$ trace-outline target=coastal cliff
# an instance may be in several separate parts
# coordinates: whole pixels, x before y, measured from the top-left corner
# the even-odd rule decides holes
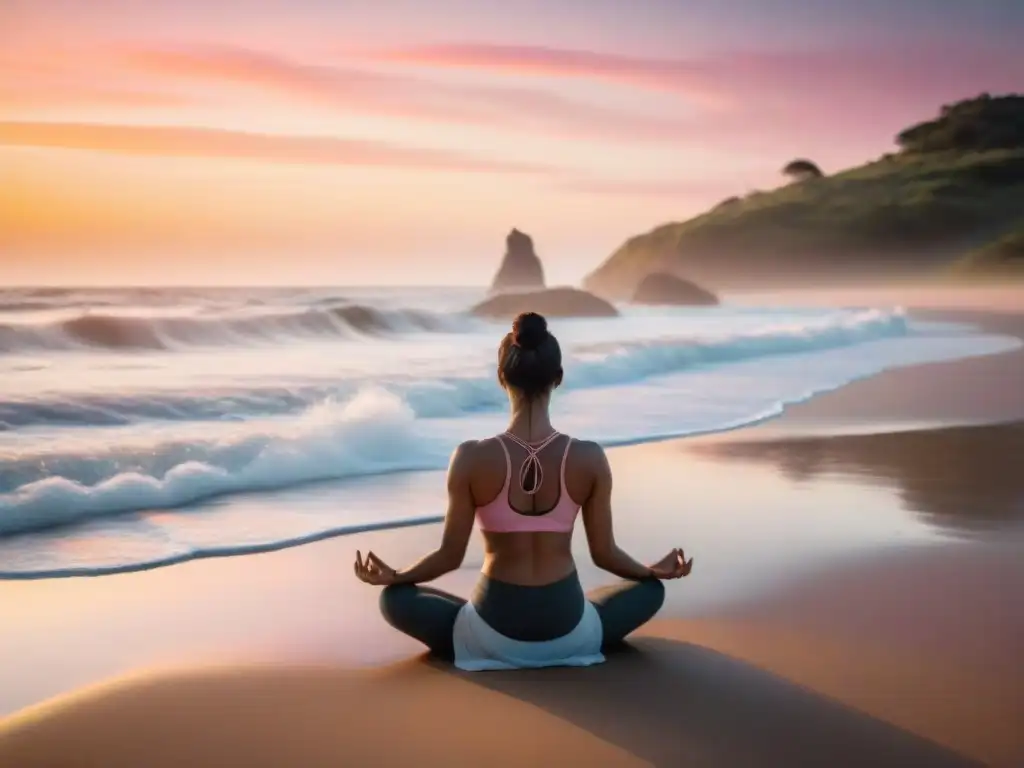
[[[943,107],[936,118],[908,128],[896,136],[897,151],[857,167],[831,175],[793,174],[778,189],[732,198],[691,219],[662,225],[629,239],[583,281],[586,289],[613,299],[630,299],[646,276],[657,272],[678,276],[710,288],[779,285],[804,280],[827,282],[849,279],[931,275],[944,271],[970,253],[1000,241],[1018,228],[1024,202],[1024,96],[983,96]]]

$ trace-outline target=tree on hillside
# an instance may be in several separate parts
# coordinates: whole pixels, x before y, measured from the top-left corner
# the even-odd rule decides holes
[[[809,160],[805,159],[795,159],[789,163],[783,168],[782,173],[795,181],[803,181],[809,179],[822,178],[824,174],[816,164]]]
[[[903,152],[920,153],[952,151],[963,152],[1024,148],[1024,95],[1011,95],[994,97],[985,93],[977,97],[941,107],[939,118],[915,125],[901,132],[895,140]]]

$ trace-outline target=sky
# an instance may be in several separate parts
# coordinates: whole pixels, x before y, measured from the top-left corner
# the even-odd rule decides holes
[[[512,226],[530,233],[553,282],[574,283],[632,235],[697,214],[725,197],[784,184],[780,169],[793,158],[808,157],[830,173],[889,152],[899,130],[937,114],[940,105],[982,93],[1024,92],[1024,4],[1016,0],[731,0],[432,0],[0,0],[0,284],[375,284],[482,285],[494,274]]]

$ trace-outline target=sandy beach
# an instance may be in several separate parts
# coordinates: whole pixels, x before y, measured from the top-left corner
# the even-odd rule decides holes
[[[461,765],[722,766],[1015,766],[1024,764],[1024,676],[1018,658],[1024,643],[1024,473],[1024,351],[893,370],[792,407],[781,418],[735,432],[612,450],[620,544],[645,560],[678,543],[697,559],[693,576],[670,587],[665,609],[623,653],[592,669],[462,675],[424,658],[415,642],[391,632],[376,613],[376,591],[354,581],[349,565],[357,545],[404,564],[432,546],[440,529],[431,525],[343,537],[273,553],[199,561],[147,571],[92,578],[0,583],[0,768],[214,766]],[[1024,314],[960,306],[930,315],[1024,338]],[[462,569],[438,581],[442,588],[467,593],[481,562],[475,540]],[[436,472],[408,480],[408,494],[440,507]],[[587,562],[584,540],[576,538],[581,577],[588,589],[608,580]],[[316,489],[275,496],[275,503],[304,503]]]

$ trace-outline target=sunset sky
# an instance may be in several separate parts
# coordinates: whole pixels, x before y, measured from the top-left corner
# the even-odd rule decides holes
[[[483,284],[492,276],[511,226],[531,233],[553,281],[574,282],[628,237],[665,221],[685,218],[730,195],[777,186],[785,162],[804,155],[831,172],[888,152],[897,130],[934,114],[942,103],[978,94],[1024,91],[1024,4],[1017,0],[546,0],[166,0],[0,0],[0,284],[311,284]]]

